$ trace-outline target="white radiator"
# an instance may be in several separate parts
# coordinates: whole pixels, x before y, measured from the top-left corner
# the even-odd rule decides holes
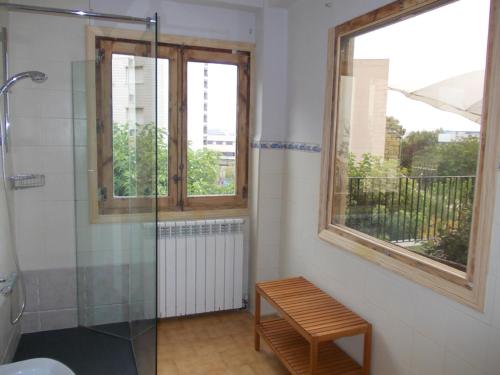
[[[243,219],[225,219],[215,220],[181,222],[167,222],[158,224],[158,317],[162,318],[188,315],[216,311],[243,308]]]

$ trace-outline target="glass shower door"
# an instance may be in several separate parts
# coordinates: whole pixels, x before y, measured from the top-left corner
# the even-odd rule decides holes
[[[74,142],[76,213],[78,303],[79,325],[106,334],[129,341],[138,375],[156,374],[156,95],[156,34],[153,26],[143,34],[142,43],[146,56],[115,52],[112,38],[103,41],[112,48],[92,61],[75,62],[72,67],[73,89]]]

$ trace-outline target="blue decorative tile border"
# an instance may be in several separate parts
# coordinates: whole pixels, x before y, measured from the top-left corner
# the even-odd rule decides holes
[[[290,150],[317,153],[321,152],[321,147],[319,144],[307,143],[290,142],[274,141],[258,141],[256,140],[251,142],[251,147],[257,149]]]

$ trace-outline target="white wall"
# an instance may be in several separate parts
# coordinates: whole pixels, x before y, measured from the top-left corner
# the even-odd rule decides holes
[[[500,189],[495,218],[485,312],[480,313],[450,300],[343,250],[319,240],[317,234],[320,170],[320,154],[288,151],[286,155],[283,185],[282,235],[281,240],[280,267],[281,276],[303,275],[374,324],[373,361],[373,375],[431,374],[498,375],[500,366],[500,278],[499,274],[500,248]],[[289,41],[288,140],[293,141],[322,143],[322,134],[327,48],[327,30],[334,26],[389,2],[380,0],[329,1],[331,8],[325,7],[324,2],[302,0],[289,7]],[[343,340],[343,345],[359,359],[362,349],[360,339]]]
[[[281,141],[285,139],[287,115],[286,110],[287,71],[288,65],[287,59],[288,41],[288,10],[265,6],[257,19],[257,54],[256,59],[257,65],[256,90],[257,94],[256,105],[257,120],[252,139]]]
[[[284,141],[286,132],[287,116],[286,100],[288,32],[288,15],[286,9],[273,8],[266,4],[257,18],[257,45],[255,91],[255,127],[252,133],[252,144],[257,145],[267,141]],[[281,220],[281,207],[282,203],[281,194],[284,153],[281,149],[270,151],[265,151],[258,148],[252,148],[250,175],[251,211],[251,240],[250,305],[253,306],[254,295],[253,284],[258,281],[275,279],[279,277],[279,259]],[[270,312],[269,307],[264,305],[263,309],[265,313]]]
[[[212,6],[170,1],[153,0],[147,2],[132,0],[90,0],[91,9],[95,11],[142,17],[152,17],[157,12],[160,19],[160,32],[186,36],[191,36],[216,39],[249,42],[255,42],[255,12],[226,8],[220,8]]]

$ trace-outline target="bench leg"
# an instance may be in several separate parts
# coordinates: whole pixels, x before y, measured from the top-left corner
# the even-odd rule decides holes
[[[260,336],[258,332],[257,327],[260,323],[261,313],[261,299],[260,295],[256,290],[255,297],[255,305],[254,326],[254,347],[256,351],[260,351]]]
[[[363,368],[363,373],[364,375],[368,375],[370,374],[371,362],[371,358],[372,336],[372,327],[370,324],[364,336],[364,347]]]
[[[319,346],[317,342],[313,340],[310,345],[310,374],[313,375],[317,373],[318,365],[318,350]]]

